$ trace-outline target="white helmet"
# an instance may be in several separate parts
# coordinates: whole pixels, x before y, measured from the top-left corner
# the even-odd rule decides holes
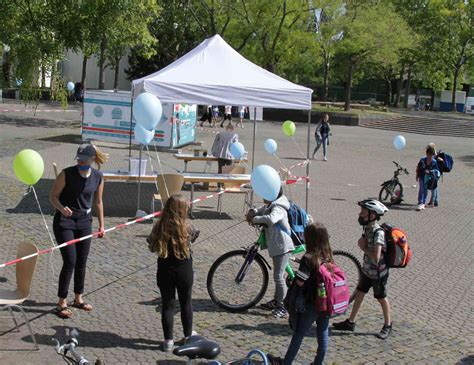
[[[384,213],[388,212],[388,208],[383,204],[377,200],[373,199],[367,199],[358,202],[358,205],[367,209],[374,212],[380,216],[384,216]]]

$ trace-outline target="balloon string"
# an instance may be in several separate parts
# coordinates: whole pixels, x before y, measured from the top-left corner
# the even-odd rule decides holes
[[[53,246],[57,246],[52,236],[51,232],[47,223],[44,215],[35,189],[34,186],[30,186],[30,188],[27,194],[32,190],[36,201],[41,215],[45,226],[49,236],[51,242]],[[49,257],[49,261],[51,269],[51,275],[52,273],[51,280],[53,285],[57,285],[55,278],[56,277],[55,272],[53,260],[53,251],[51,251]]]
[[[152,174],[155,172],[152,160],[148,146],[149,145],[145,145],[147,152],[148,157],[150,164],[152,172]],[[156,191],[159,192],[158,184],[157,183],[157,179],[154,179],[155,187],[156,187]]]
[[[162,175],[164,175],[164,173],[161,162],[156,146],[155,144],[154,147],[160,171],[161,176]],[[167,196],[169,196],[169,191],[167,185],[166,180],[163,176],[163,181],[164,183]],[[148,145],[147,148],[148,150]]]
[[[300,148],[297,142],[295,140],[293,135],[291,138],[296,146],[296,147],[300,153],[303,157],[304,158],[306,159],[307,158],[304,153]]]

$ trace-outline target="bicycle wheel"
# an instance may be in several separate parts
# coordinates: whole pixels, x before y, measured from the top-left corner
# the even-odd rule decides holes
[[[245,275],[240,283],[236,280],[237,275],[248,261],[245,260],[248,250],[234,250],[226,253],[218,258],[213,264],[208,272],[207,281],[207,289],[211,299],[215,304],[222,308],[231,312],[237,312],[246,310],[256,305],[264,296],[268,286],[269,281],[268,270],[263,259],[257,254],[252,263],[244,268]]]
[[[333,251],[334,259],[337,265],[346,273],[348,285],[351,293],[350,302],[352,302],[354,297],[355,291],[357,287],[362,271],[362,267],[360,262],[355,256],[348,252],[339,250]]]
[[[379,194],[379,200],[387,206],[390,206],[395,204],[399,204],[403,199],[403,187],[400,182],[392,182],[382,187]]]

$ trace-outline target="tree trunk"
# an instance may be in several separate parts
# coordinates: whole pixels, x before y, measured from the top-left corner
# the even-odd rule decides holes
[[[455,70],[453,77],[452,99],[452,105],[451,110],[454,112],[456,112],[456,95],[458,79],[459,75],[459,71],[460,67],[457,67],[456,65]]]
[[[114,80],[113,89],[116,90],[118,89],[118,85],[119,71],[120,59],[118,56],[116,59],[115,65],[115,69]]]
[[[387,106],[391,104],[392,94],[392,83],[390,78],[388,78],[386,79],[387,85],[387,93],[386,104]]]
[[[349,64],[348,73],[346,82],[345,99],[345,103],[344,110],[346,111],[350,111],[351,91],[353,79],[354,67],[354,63],[350,59]]]
[[[400,76],[397,81],[396,92],[395,100],[394,103],[394,107],[396,107],[398,108],[400,104],[401,92],[403,82],[403,78],[405,70],[405,66],[403,64],[400,71]]]
[[[4,83],[2,83],[4,87],[9,88],[10,86],[10,77],[11,69],[10,56],[10,52],[5,51],[2,58],[3,82]]]
[[[84,55],[83,56],[82,70],[81,83],[83,88],[85,88],[85,84],[87,71],[87,66],[88,56]]]
[[[45,88],[46,86],[46,69],[45,62],[43,59],[41,66],[41,88]]]
[[[328,89],[329,69],[330,66],[329,63],[329,58],[326,54],[324,57],[325,60],[324,65],[324,71],[323,78],[324,76],[323,83],[323,91],[322,100],[325,101],[327,100],[328,96]]]
[[[403,105],[406,110],[408,107],[408,103],[410,90],[411,82],[411,75],[412,67],[410,64],[408,67],[407,80],[405,88],[405,92],[404,103]]]
[[[99,81],[98,88],[101,90],[105,89],[105,65],[106,57],[105,59],[106,43],[104,38],[101,42],[100,46],[99,65]]]
[[[53,57],[51,69],[51,77],[50,88],[53,94],[54,92],[55,94],[56,84],[56,76],[57,70],[56,59]]]

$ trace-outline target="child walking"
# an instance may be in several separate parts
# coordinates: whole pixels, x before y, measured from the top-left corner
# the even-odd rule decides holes
[[[247,212],[247,220],[251,225],[260,224],[264,226],[265,237],[269,255],[272,259],[273,263],[273,276],[275,284],[275,288],[274,299],[262,305],[264,309],[272,310],[272,313],[275,318],[288,318],[288,313],[284,307],[283,300],[286,295],[287,289],[284,276],[285,268],[289,260],[290,252],[294,250],[293,240],[290,235],[291,229],[288,220],[288,210],[291,205],[281,189],[278,196],[273,202],[264,200],[265,205],[257,209],[252,209]]]
[[[416,173],[416,179],[419,185],[418,204],[417,211],[424,210],[429,189],[432,191],[432,196],[437,207],[438,203],[437,182],[440,176],[440,173],[437,161],[436,160],[436,152],[434,146],[430,143],[426,148],[426,157],[421,158],[417,166]]]
[[[269,356],[272,364],[281,364],[288,365],[292,364],[298,352],[302,342],[306,334],[314,322],[316,322],[316,328],[318,347],[313,363],[316,365],[322,364],[328,347],[328,332],[329,318],[326,312],[317,312],[315,306],[315,299],[317,295],[317,276],[320,264],[333,264],[334,262],[331,248],[329,242],[329,235],[325,226],[321,223],[310,223],[306,228],[304,234],[306,246],[306,253],[301,259],[299,268],[296,274],[296,287],[294,311],[290,308],[290,322],[292,325],[293,335],[284,359]]]
[[[327,151],[329,144],[329,135],[330,131],[329,118],[329,114],[323,114],[320,122],[317,127],[315,132],[316,146],[313,152],[312,158],[314,161],[316,153],[322,145],[323,147],[323,160],[327,162]]]
[[[362,273],[356,290],[353,307],[352,311],[348,319],[342,322],[334,323],[333,327],[338,330],[347,331],[354,331],[355,327],[355,320],[363,301],[370,288],[373,288],[373,294],[382,307],[384,319],[384,325],[377,337],[384,339],[388,338],[392,331],[391,312],[390,304],[387,298],[387,283],[389,274],[389,270],[386,264],[383,253],[386,249],[385,239],[385,235],[383,230],[377,222],[388,210],[385,205],[378,201],[373,199],[367,199],[357,203],[361,208],[358,220],[359,224],[363,226],[363,232],[362,236],[358,241],[359,248],[364,252]]]
[[[150,250],[158,255],[157,264],[157,282],[162,298],[162,308],[161,315],[164,338],[162,350],[168,352],[172,350],[174,344],[173,337],[173,330],[175,306],[175,295],[177,291],[181,310],[181,320],[185,338],[192,335],[193,314],[192,303],[193,270],[190,243],[195,241],[200,233],[187,221],[188,211],[188,204],[181,195],[173,195],[167,200],[160,219],[154,226],[148,240]]]

